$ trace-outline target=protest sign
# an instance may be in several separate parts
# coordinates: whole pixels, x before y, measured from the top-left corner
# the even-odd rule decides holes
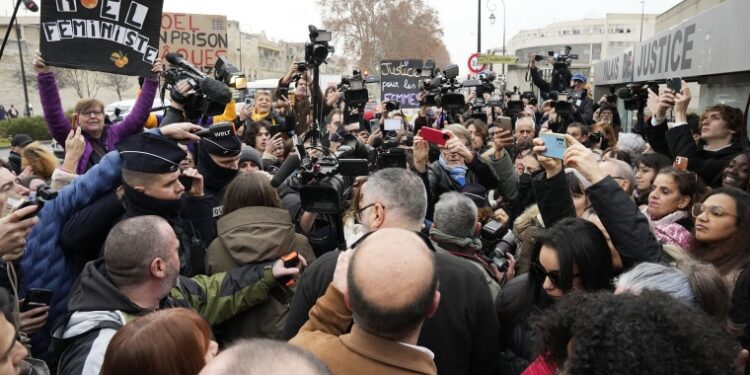
[[[381,100],[386,100],[399,102],[402,108],[419,108],[419,103],[416,97],[419,92],[418,83],[421,78],[420,73],[416,70],[421,70],[422,64],[422,60],[385,60],[380,62],[381,92]]]
[[[47,65],[77,69],[93,70],[126,75],[152,75],[150,71],[159,51],[159,31],[163,0],[140,1],[126,0],[56,0],[42,2],[40,30],[40,50]]]
[[[175,13],[164,13],[161,18],[160,48],[162,57],[171,52],[182,54],[189,63],[207,73],[211,72],[218,56],[226,54],[228,49],[227,22],[227,16]]]

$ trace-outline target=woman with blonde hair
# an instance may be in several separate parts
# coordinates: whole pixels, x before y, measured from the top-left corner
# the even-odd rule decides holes
[[[22,166],[24,169],[30,167],[33,174],[40,177],[48,182],[60,162],[58,160],[54,155],[38,142],[33,142],[26,146],[25,146],[21,152]]]

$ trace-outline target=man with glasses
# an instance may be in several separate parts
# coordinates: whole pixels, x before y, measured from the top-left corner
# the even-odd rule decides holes
[[[426,347],[435,353],[435,362],[439,373],[452,374],[485,374],[494,373],[499,351],[499,329],[491,294],[478,269],[467,261],[448,254],[435,253],[442,303],[434,317],[426,321],[418,340],[418,345]],[[366,232],[370,233],[385,228],[397,228],[409,230],[417,233],[422,230],[427,210],[427,192],[421,177],[405,169],[390,168],[376,171],[363,185],[355,216],[356,221],[362,224]],[[323,296],[333,277],[336,264],[341,252],[333,251],[320,256],[305,272],[298,286],[287,321],[283,337],[287,339],[294,337],[308,318],[308,313],[319,297]],[[429,240],[420,234],[427,245],[434,250]],[[352,246],[356,250],[359,241]]]
[[[107,152],[114,150],[117,142],[129,136],[143,131],[143,127],[149,115],[159,82],[157,78],[151,77],[146,78],[142,87],[142,91],[131,110],[130,114],[121,122],[105,127],[104,105],[101,101],[91,98],[82,99],[75,105],[71,124],[64,112],[54,74],[46,64],[39,52],[32,63],[38,75],[39,91],[46,124],[50,133],[59,144],[64,146],[69,133],[80,126],[86,142],[83,154],[77,165],[76,174],[81,175],[98,163]],[[152,72],[157,76],[162,72],[161,60],[157,59],[153,66]]]

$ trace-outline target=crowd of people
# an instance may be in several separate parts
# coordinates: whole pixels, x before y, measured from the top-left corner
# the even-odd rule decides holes
[[[190,122],[185,115],[185,103],[174,99],[163,117],[150,114],[163,66],[157,60],[128,117],[106,125],[102,102],[94,98],[80,100],[68,117],[61,103],[55,76],[38,53],[34,61],[45,120],[51,135],[66,149],[62,162],[26,134],[14,135],[9,159],[0,163],[3,217],[0,221],[0,374],[199,374],[282,373],[309,374],[745,374],[750,338],[750,160],[743,111],[723,104],[709,106],[699,116],[699,137],[688,126],[690,89],[650,91],[641,134],[623,132],[614,103],[594,102],[585,88],[587,77],[579,73],[569,76],[573,112],[559,115],[551,99],[538,103],[525,95],[520,112],[487,105],[478,112],[470,94],[466,111],[448,117],[442,108],[423,103],[413,117],[386,102],[366,112],[351,111],[340,88],[330,86],[315,94],[310,75],[294,63],[274,91],[256,90],[253,100],[237,108],[231,101],[224,114]],[[344,164],[344,159],[365,159],[368,176],[335,175],[335,183],[347,186],[330,206],[328,189],[311,190],[324,161]],[[564,155],[553,158],[542,136],[551,131],[564,139]],[[182,82],[174,88],[183,99],[195,93]],[[307,168],[312,175],[299,176],[289,168]],[[319,95],[322,102],[317,113],[312,98]],[[542,88],[545,82],[536,74],[533,81]],[[442,142],[427,134],[439,131]]]

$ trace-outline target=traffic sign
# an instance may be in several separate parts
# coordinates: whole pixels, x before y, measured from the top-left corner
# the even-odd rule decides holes
[[[513,55],[479,55],[477,59],[477,63],[482,64],[514,64],[518,62],[518,57]]]
[[[483,71],[487,68],[487,64],[484,64],[480,66],[478,61],[477,60],[479,56],[482,56],[478,53],[473,53],[469,58],[467,62],[468,68],[472,73],[477,74]]]

